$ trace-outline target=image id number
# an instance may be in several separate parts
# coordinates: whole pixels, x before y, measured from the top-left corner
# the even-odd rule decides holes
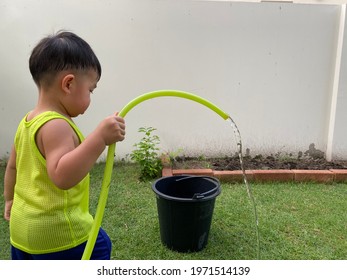
[[[250,267],[191,267],[191,276],[198,275],[244,275],[248,275],[250,272]]]

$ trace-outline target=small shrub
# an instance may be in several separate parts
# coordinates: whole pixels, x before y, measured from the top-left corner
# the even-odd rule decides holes
[[[139,143],[134,144],[135,150],[130,154],[130,158],[136,162],[140,164],[141,168],[140,180],[143,181],[154,178],[158,177],[162,168],[161,161],[158,154],[159,148],[157,147],[160,143],[160,140],[158,136],[152,134],[156,129],[152,127],[142,127],[137,131],[145,134]]]

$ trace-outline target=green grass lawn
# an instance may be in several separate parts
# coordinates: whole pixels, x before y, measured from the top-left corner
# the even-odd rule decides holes
[[[102,225],[112,239],[113,247],[112,258],[124,260],[144,260],[173,259],[177,260],[222,259],[248,260],[257,258],[257,244],[254,220],[253,208],[243,184],[222,184],[222,193],[217,197],[213,217],[208,244],[204,250],[194,253],[180,253],[171,251],[161,244],[155,195],[151,188],[151,182],[138,182],[139,167],[135,164],[116,162]],[[326,260],[347,259],[347,184],[324,184],[268,183],[266,184],[251,184],[257,207],[259,218],[260,250],[260,258],[268,260],[306,260],[310,259],[319,260]],[[104,164],[97,164],[91,172],[91,212],[95,213],[103,175]],[[10,259],[8,223],[0,218],[0,259]],[[1,193],[0,208],[3,213],[3,182],[4,166],[0,166],[0,189]]]

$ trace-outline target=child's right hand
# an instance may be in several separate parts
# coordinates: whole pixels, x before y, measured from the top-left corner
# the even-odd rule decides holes
[[[116,142],[123,141],[125,138],[125,120],[121,117],[116,114],[117,115],[112,115],[106,118],[101,122],[97,128],[106,145],[110,145]]]

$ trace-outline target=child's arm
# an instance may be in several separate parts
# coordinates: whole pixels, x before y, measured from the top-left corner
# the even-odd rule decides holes
[[[16,181],[16,153],[14,147],[12,147],[9,159],[8,160],[5,173],[4,184],[4,197],[5,201],[4,218],[9,221],[10,219],[10,214],[12,206],[14,194],[14,189]]]
[[[96,161],[107,145],[124,140],[125,128],[124,118],[113,115],[102,121],[94,131],[80,144],[76,143],[76,137],[75,133],[68,123],[61,119],[55,119],[45,124],[39,131],[36,140],[41,152],[46,159],[47,168],[48,174],[53,182],[61,189],[68,189],[72,187],[82,180],[91,169]]]

